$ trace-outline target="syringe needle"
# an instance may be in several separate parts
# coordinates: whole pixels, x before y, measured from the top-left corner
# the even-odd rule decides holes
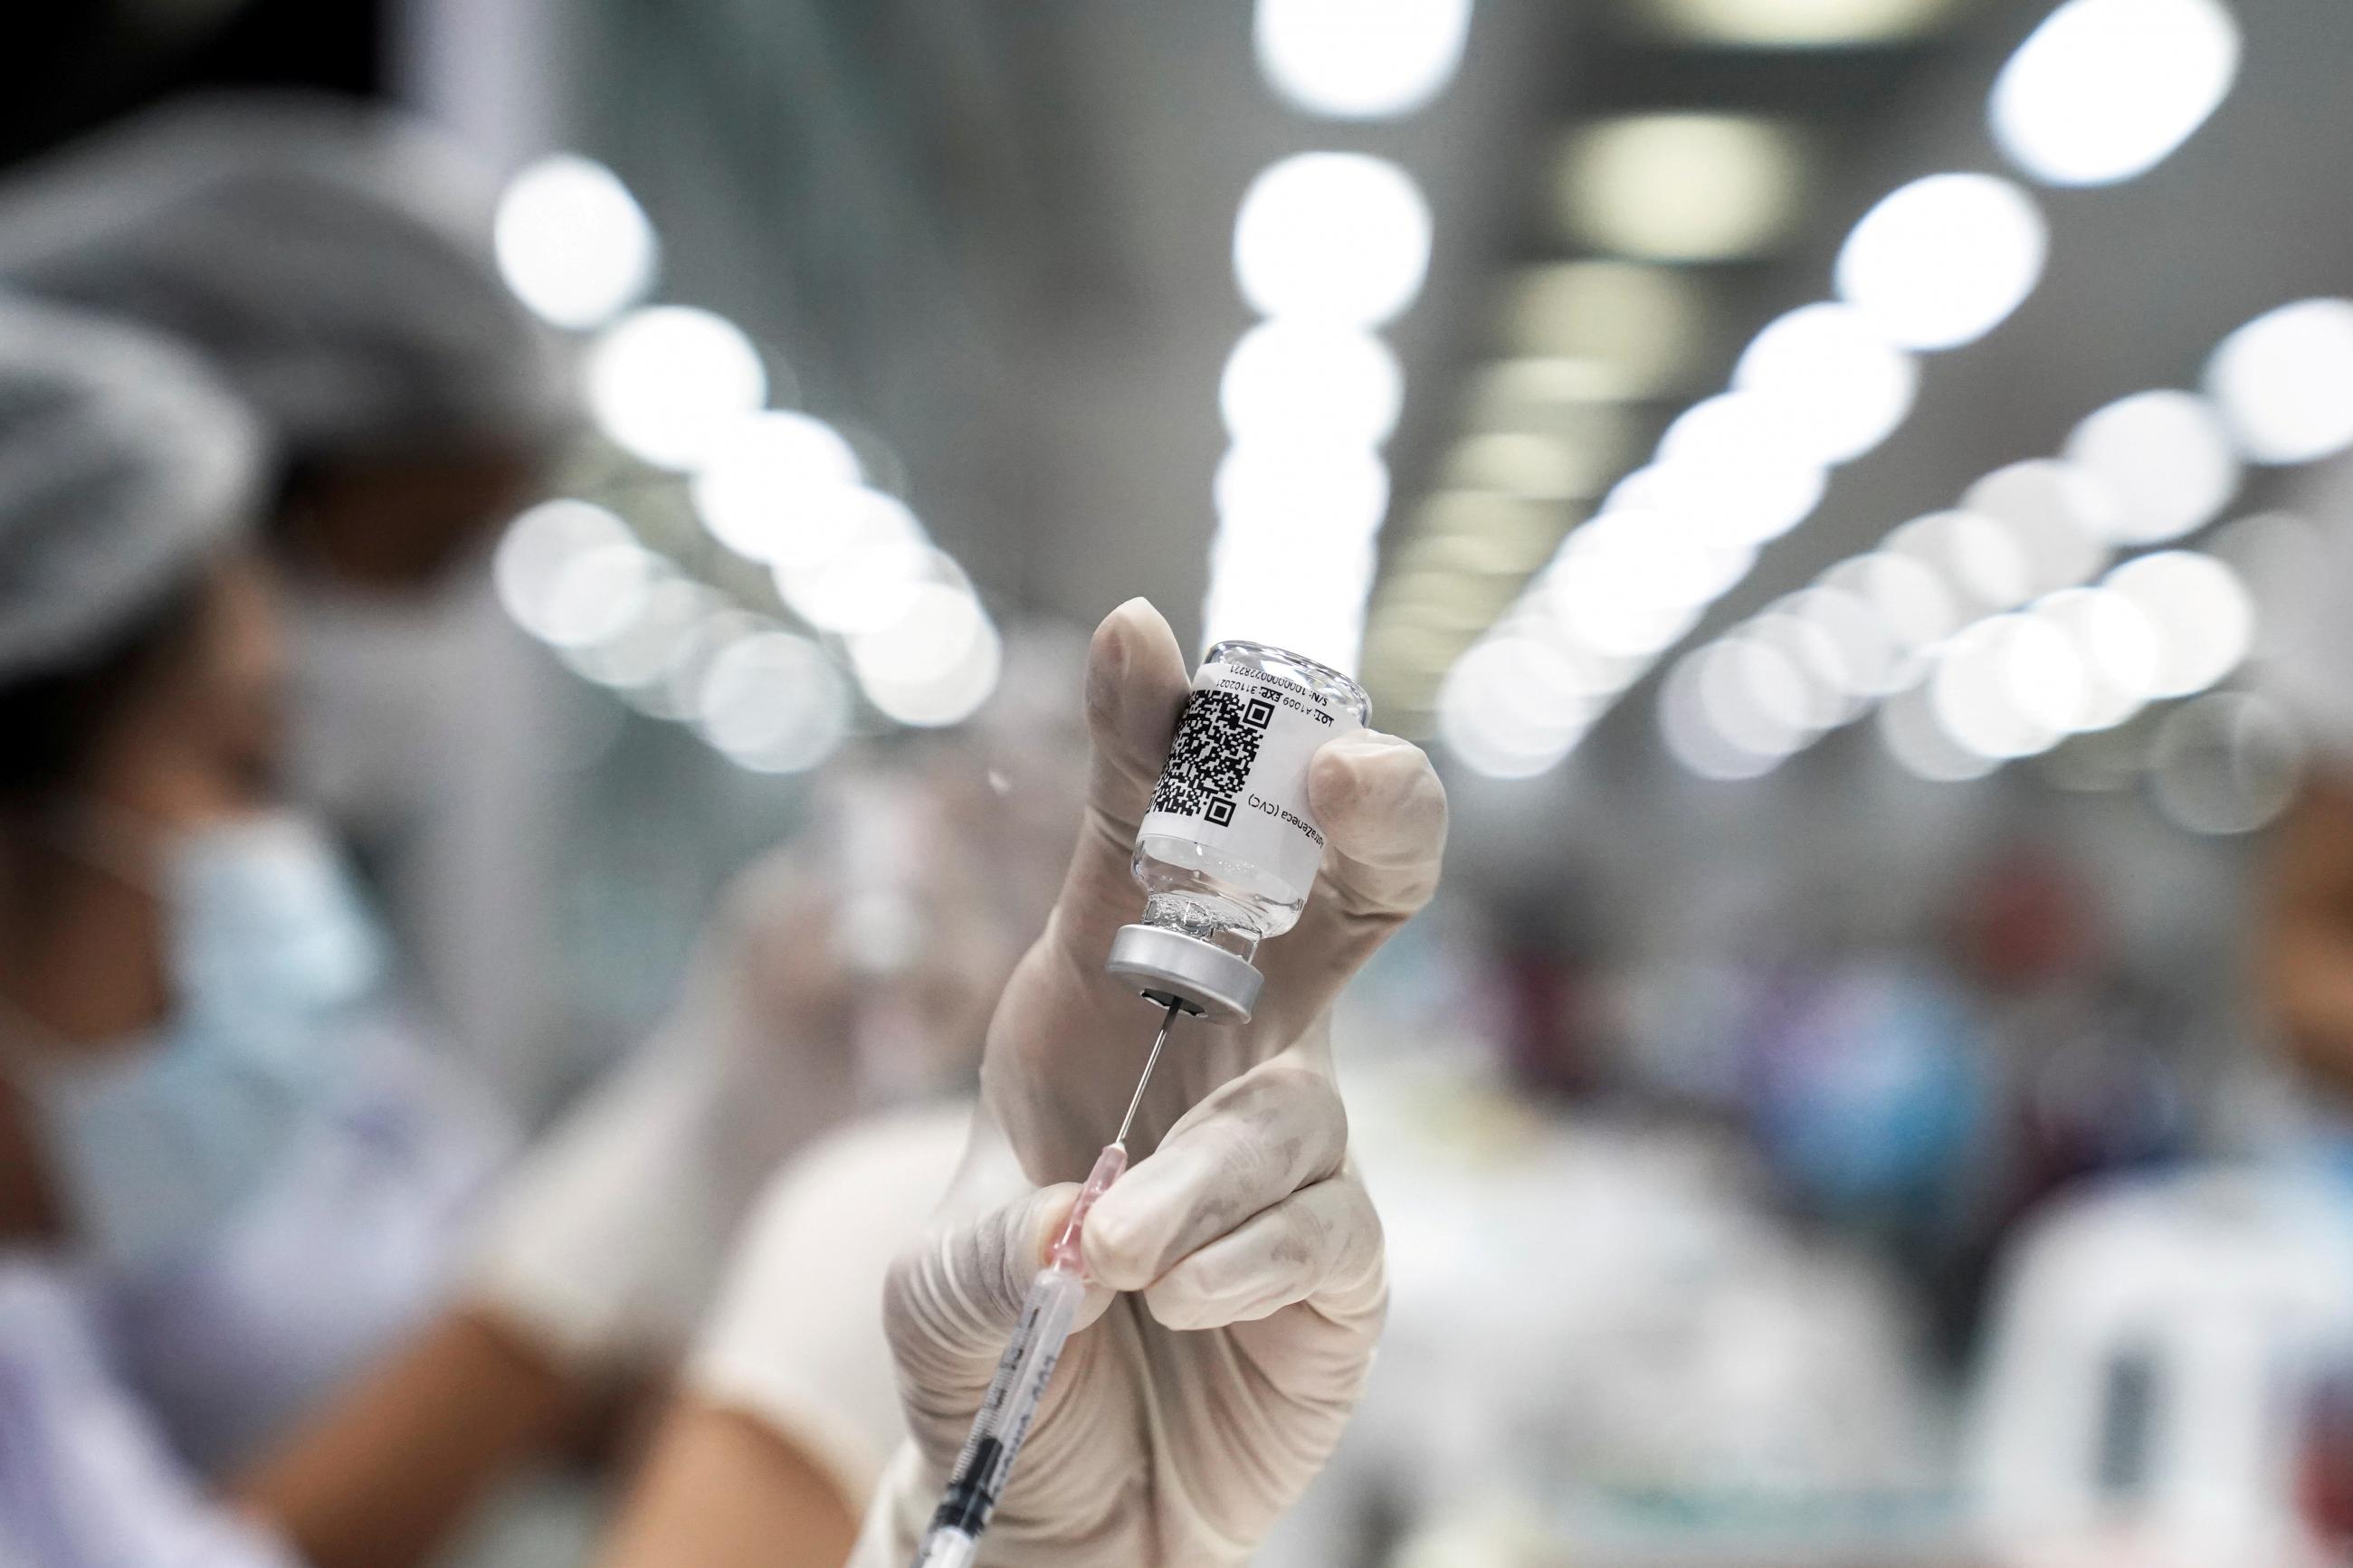
[[[1173,998],[1166,1004],[1166,1010],[1131,1100],[1113,1143],[1124,1145],[1170,1032],[1182,1006],[1180,1002]]]

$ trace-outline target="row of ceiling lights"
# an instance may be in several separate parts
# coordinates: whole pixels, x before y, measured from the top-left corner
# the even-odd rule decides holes
[[[2091,583],[2116,553],[2180,540],[2211,524],[2239,491],[2244,461],[2271,466],[2313,461],[2353,447],[2353,302],[2318,300],[2270,310],[2226,336],[2208,360],[2200,395],[2168,389],[2134,394],[2096,411],[2074,427],[2059,458],[2010,465],[1972,485],[1957,510],[1921,517],[1680,660],[1662,689],[1660,719],[1671,750],[1694,771],[1716,779],[1760,776],[1823,734],[1877,708],[1879,734],[1898,763],[1926,779],[1979,778],[2005,762],[2126,724],[2147,705],[2203,691],[2225,679],[2260,646],[2294,654],[2309,616],[2247,583],[2277,588],[2281,574],[2262,562],[2298,544],[2306,531],[2275,515],[2241,521],[2219,531],[2210,552],[2168,549],[2136,555]],[[2255,826],[2285,798],[2275,789],[2242,810],[2185,819],[2206,831]],[[2261,699],[2232,708],[2242,716],[2264,712]]]
[[[1573,531],[1488,637],[1454,664],[1439,698],[1440,728],[1465,762],[1486,772],[1526,775],[1557,763],[1615,698],[1746,573],[1757,548],[1800,521],[1818,503],[1829,469],[1884,440],[1909,411],[1920,353],[1952,349],[1985,334],[2014,310],[2039,279],[2048,238],[2038,206],[2020,187],[1990,175],[1961,173],[1915,180],[1874,205],[1849,236],[1836,265],[1837,301],[1799,308],[1769,325],[1741,357],[1730,392],[1704,401],[1671,424],[1650,466],[1619,482],[1592,522]],[[1999,76],[1989,107],[1998,140],[2020,167],[2047,184],[2113,183],[2154,166],[2197,129],[2225,94],[2237,65],[2236,26],[2214,0],[2069,0],[2022,45]],[[1529,495],[1482,496],[1448,496],[1404,552],[1377,630],[1373,661],[1392,678],[1446,648],[1443,636],[1417,638],[1415,595],[1449,585],[1440,545],[1519,510],[1519,537],[1497,553],[1507,562],[1544,531],[1526,521]],[[1657,168],[1722,162],[1691,151],[1705,140],[1680,117],[1647,117],[1581,156],[1588,172],[1622,164],[1647,137],[1663,147]],[[1589,416],[1617,395],[1612,365],[1549,364],[1562,406],[1586,414],[1585,429],[1621,437],[1626,421]],[[1647,236],[1652,255],[1683,242],[1704,259],[1732,241],[1725,230],[1676,232],[1662,219]],[[1551,701],[1521,658],[1491,650],[1499,637],[1510,649],[1546,648],[1542,665],[1579,697]],[[1533,472],[1535,449],[1573,446],[1561,429],[1538,426],[1523,467]],[[1675,272],[1641,272],[1618,262],[1618,271],[1651,279],[1660,302],[1672,301]],[[1770,183],[1768,142],[1757,140],[1750,177]],[[1567,460],[1556,468],[1588,472],[1602,464]],[[1685,205],[1678,194],[1656,208],[1667,216]]]
[[[502,195],[494,233],[497,260],[512,289],[553,326],[591,335],[584,365],[586,405],[600,433],[636,463],[682,480],[690,521],[675,550],[650,549],[642,536],[661,528],[671,487],[647,491],[644,468],[604,474],[576,495],[539,504],[512,522],[494,558],[495,584],[511,616],[576,671],[648,715],[684,722],[729,759],[756,772],[800,772],[827,759],[869,712],[887,723],[927,728],[961,721],[991,695],[1002,663],[1001,637],[959,564],[935,545],[891,483],[895,458],[807,413],[772,406],[769,360],[735,322],[697,307],[641,304],[655,284],[660,247],[643,209],[610,169],[576,154],[558,154],[522,171]]]
[[[1213,479],[1217,523],[1203,618],[1205,645],[1237,637],[1278,643],[1342,669],[1355,671],[1391,484],[1382,448],[1399,420],[1405,391],[1401,366],[1377,331],[1411,307],[1424,285],[1431,247],[1431,214],[1411,175],[1390,161],[1357,153],[1310,150],[1281,159],[1255,176],[1236,215],[1232,258],[1239,292],[1261,319],[1235,344],[1220,377],[1218,402],[1230,442]],[[1252,26],[1257,58],[1268,84],[1299,112],[1325,120],[1395,120],[1416,112],[1444,89],[1458,69],[1472,19],[1471,0],[1259,0]]]

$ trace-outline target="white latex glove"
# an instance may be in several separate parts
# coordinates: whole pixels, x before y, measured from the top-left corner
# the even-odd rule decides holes
[[[1344,983],[1434,890],[1445,831],[1444,795],[1424,755],[1407,742],[1369,731],[1327,744],[1311,765],[1310,796],[1330,843],[1316,889],[1294,930],[1260,949],[1265,992],[1250,1023],[1225,1029],[1181,1019],[1129,1141],[1134,1168],[1100,1200],[1085,1227],[1085,1262],[1096,1281],[980,1551],[983,1563],[1188,1565],[1238,1563],[1320,1468],[1339,1437],[1366,1372],[1387,1299],[1378,1220],[1346,1160],[1345,1120],[1334,1082],[1327,1011]],[[1134,837],[1188,690],[1188,673],[1167,626],[1147,604],[1132,600],[1096,631],[1085,695],[1094,751],[1082,839],[1047,931],[1015,972],[991,1023],[974,1139],[934,1236],[894,1267],[883,1306],[913,1442],[892,1466],[859,1549],[860,1568],[899,1568],[913,1553],[1053,1232],[1098,1150],[1115,1130],[1157,1021],[1157,1012],[1103,970],[1112,934],[1141,909],[1129,865]]]
[[[836,1017],[844,985],[826,939],[830,889],[791,857],[778,854],[741,875],[702,936],[680,998],[660,1029],[526,1155],[489,1205],[466,1284],[469,1297],[547,1351],[575,1375],[595,1379],[648,1368],[680,1355],[713,1291],[728,1247],[765,1178],[790,1151],[854,1111],[858,1067]]]

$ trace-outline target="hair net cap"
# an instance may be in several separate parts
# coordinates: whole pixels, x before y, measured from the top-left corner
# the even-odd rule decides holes
[[[294,93],[197,99],[150,112],[36,166],[0,190],[0,283],[144,321],[195,343],[268,423],[290,458],[542,437],[561,427],[576,403],[569,353],[502,284],[491,248],[497,193],[485,169],[419,121],[352,101]]]
[[[186,350],[132,328],[55,307],[0,295],[0,683],[68,666],[100,650],[258,514],[267,466],[259,425]]]

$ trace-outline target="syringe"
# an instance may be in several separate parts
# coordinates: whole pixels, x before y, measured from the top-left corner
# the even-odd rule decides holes
[[[1126,1139],[1183,1001],[1168,995],[1164,1016],[1116,1136],[1100,1152],[1032,1284],[1024,1308],[961,1451],[912,1568],[966,1568],[974,1560],[979,1537],[989,1522],[1071,1329],[1085,1287],[1081,1245],[1084,1220],[1098,1198],[1124,1173],[1127,1162]]]

